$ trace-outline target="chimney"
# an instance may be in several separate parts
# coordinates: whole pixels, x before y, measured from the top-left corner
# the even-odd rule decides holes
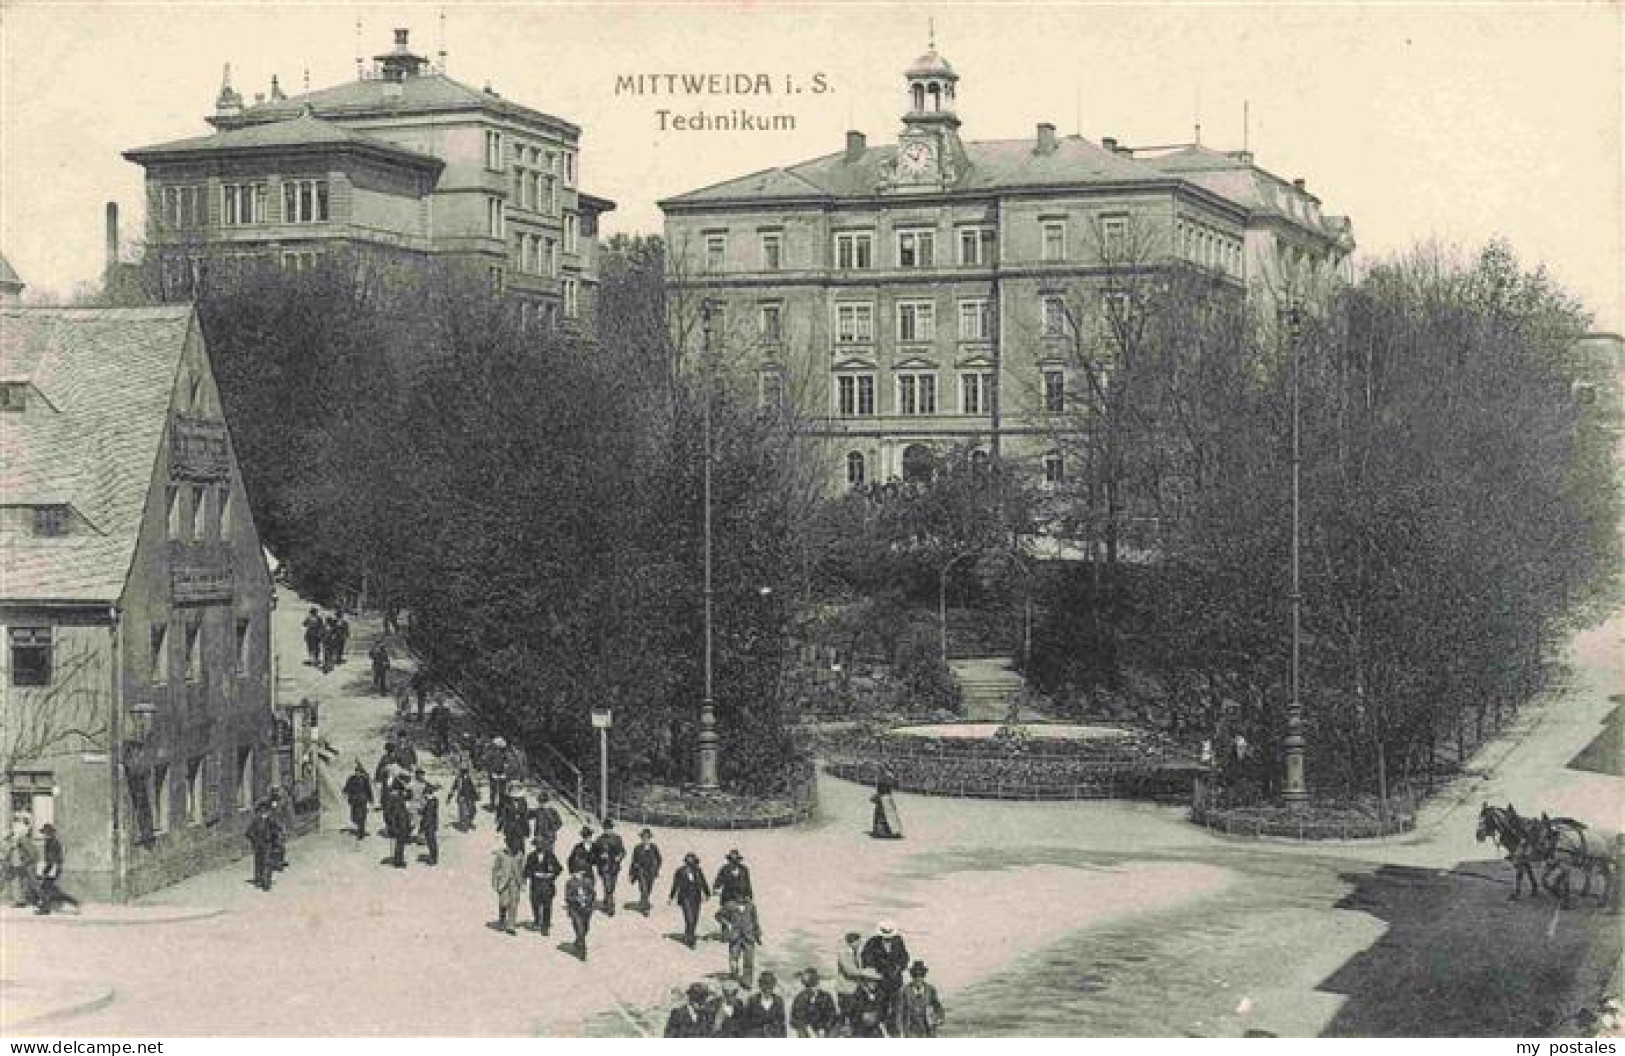
[[[1049,154],[1055,152],[1056,146],[1055,125],[1046,122],[1036,124],[1036,141],[1035,154]]]
[[[865,134],[861,131],[849,130],[846,135],[845,160],[850,163],[860,160],[866,152],[867,147]]]
[[[1118,152],[1118,140],[1114,137],[1106,136],[1101,138],[1101,144],[1102,148],[1114,154]]]
[[[108,201],[105,207],[105,240],[106,268],[109,274],[116,268],[119,262],[119,210],[116,202]]]
[[[271,80],[269,97],[273,101],[280,101],[286,99],[286,95],[281,88],[279,82],[277,75],[273,75]]]
[[[1292,181],[1294,189],[1301,193],[1306,192],[1306,182],[1304,178],[1296,178]]]
[[[409,29],[405,28],[396,28],[394,31],[395,51],[399,54],[409,54],[409,49],[408,41],[409,35]]]

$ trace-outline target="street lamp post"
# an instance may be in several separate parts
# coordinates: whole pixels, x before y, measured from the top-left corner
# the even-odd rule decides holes
[[[1292,514],[1290,606],[1291,616],[1291,695],[1287,715],[1287,730],[1283,745],[1285,770],[1282,791],[1283,799],[1291,803],[1302,803],[1308,799],[1304,768],[1305,743],[1303,732],[1301,692],[1301,484],[1301,401],[1300,356],[1302,309],[1295,297],[1284,311],[1291,356],[1291,492]]]
[[[698,747],[698,787],[707,791],[719,788],[718,771],[719,739],[716,728],[713,675],[713,583],[712,464],[713,460],[711,370],[713,354],[713,301],[707,297],[701,304],[703,347],[702,379],[703,391],[703,438],[704,456],[703,479],[703,635],[704,639],[703,692],[699,718]]]

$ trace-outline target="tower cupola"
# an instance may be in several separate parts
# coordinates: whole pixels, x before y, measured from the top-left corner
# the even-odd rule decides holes
[[[394,30],[394,48],[389,52],[375,57],[382,79],[388,82],[398,82],[420,75],[430,63],[426,57],[419,56],[411,52],[408,41],[409,29],[399,28]]]
[[[952,67],[935,49],[933,40],[930,49],[916,60],[905,72],[906,89],[908,94],[908,108],[904,118],[905,124],[941,124],[956,128],[959,123],[956,111],[956,88],[959,77]]]

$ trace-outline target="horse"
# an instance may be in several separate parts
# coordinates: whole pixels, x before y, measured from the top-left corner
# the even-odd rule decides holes
[[[1543,859],[1543,834],[1536,819],[1521,817],[1510,803],[1504,808],[1494,807],[1485,802],[1481,808],[1476,835],[1478,843],[1490,838],[1505,851],[1507,861],[1513,865],[1515,872],[1514,892],[1509,896],[1509,900],[1516,900],[1521,897],[1523,880],[1527,876],[1532,895],[1538,895],[1540,888],[1534,869],[1534,862]]]
[[[1619,838],[1599,831],[1589,830],[1585,824],[1569,817],[1552,818],[1543,813],[1536,823],[1540,857],[1548,862],[1547,877],[1559,872],[1561,876],[1560,896],[1566,909],[1569,905],[1569,870],[1574,869],[1583,873],[1584,881],[1580,894],[1581,899],[1591,894],[1593,874],[1600,873],[1603,881],[1602,892],[1597,896],[1600,905],[1608,904],[1613,894],[1616,877],[1615,849]],[[1549,883],[1547,888],[1555,894],[1560,892]]]

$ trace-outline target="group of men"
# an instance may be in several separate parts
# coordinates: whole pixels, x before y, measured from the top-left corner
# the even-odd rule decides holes
[[[341,609],[336,611],[324,618],[319,609],[312,606],[303,622],[304,634],[308,664],[319,668],[325,673],[344,662],[344,653],[351,628]]]
[[[253,870],[253,883],[263,891],[271,891],[275,872],[287,867],[286,849],[287,839],[293,824],[291,801],[279,788],[273,788],[267,797],[255,805],[253,818],[245,834],[252,850]]]
[[[429,782],[409,743],[387,742],[371,779],[358,759],[342,790],[349,808],[353,830],[358,840],[366,837],[369,812],[376,798],[384,834],[393,844],[392,854],[382,862],[395,868],[407,868],[406,848],[419,841],[425,846],[425,854],[418,859],[429,866],[439,865],[439,786]]]
[[[48,915],[61,903],[79,909],[79,901],[63,890],[60,885],[65,858],[63,846],[54,825],[46,822],[38,832],[43,841],[43,849],[37,845],[31,816],[19,813],[14,819],[11,830],[7,837],[4,856],[5,876],[12,905],[16,908],[33,907],[38,915]]]

